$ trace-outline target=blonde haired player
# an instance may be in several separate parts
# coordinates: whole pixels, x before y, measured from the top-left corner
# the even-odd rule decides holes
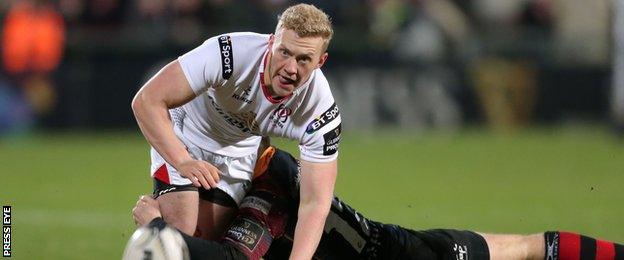
[[[140,129],[151,146],[151,171],[155,184],[154,192],[165,220],[186,234],[196,234],[204,238],[213,239],[220,237],[249,186],[261,136],[283,137],[299,142],[302,174],[301,179],[300,201],[293,248],[290,257],[294,259],[310,259],[318,244],[331,203],[337,170],[338,145],[341,133],[341,119],[327,80],[320,69],[328,58],[326,50],[333,33],[330,21],[327,15],[312,5],[298,4],[287,9],[280,15],[274,35],[244,32],[223,34],[209,39],[201,45],[168,64],[141,88],[132,102],[132,107]]]

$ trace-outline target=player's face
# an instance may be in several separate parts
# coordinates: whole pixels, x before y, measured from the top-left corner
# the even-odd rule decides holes
[[[293,30],[287,29],[279,29],[276,33],[273,39],[271,50],[272,52],[269,71],[271,84],[270,89],[274,96],[283,97],[290,95],[298,87],[308,79],[313,71],[323,65],[328,55],[324,52],[323,45],[324,40],[320,37],[299,37]]]

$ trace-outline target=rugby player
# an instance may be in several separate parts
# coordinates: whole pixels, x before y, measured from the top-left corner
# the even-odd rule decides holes
[[[389,224],[385,224],[367,219],[335,196],[325,226],[323,236],[315,254],[315,259],[525,259],[624,259],[624,246],[610,242],[568,232],[548,232],[530,235],[498,235],[448,229],[440,229],[416,231]],[[297,160],[286,152],[271,147],[264,151],[255,168],[253,187],[244,199],[237,217],[226,233],[221,243],[185,236],[185,240],[189,248],[192,259],[260,259],[286,259],[292,245],[292,232],[297,212],[299,168]],[[148,196],[143,196],[133,210],[133,215],[138,224],[148,224],[162,228],[167,224],[159,216],[158,203]]]
[[[185,234],[196,234],[207,239],[215,239],[220,237],[249,188],[261,136],[283,137],[297,141],[300,147],[301,173],[300,203],[292,253],[292,259],[311,259],[320,239],[326,217],[330,208],[337,170],[338,144],[341,132],[341,119],[327,80],[320,69],[328,58],[326,51],[333,34],[332,26],[327,15],[312,5],[300,4],[288,8],[279,16],[274,35],[244,32],[223,34],[209,39],[200,46],[181,56],[164,67],[139,90],[132,103],[132,108],[141,131],[151,146],[151,171],[163,218]]]

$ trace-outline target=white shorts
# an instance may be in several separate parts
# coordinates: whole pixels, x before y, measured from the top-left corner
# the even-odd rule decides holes
[[[217,187],[231,196],[238,205],[239,205],[251,185],[251,179],[253,174],[253,170],[257,157],[256,153],[242,157],[235,158],[212,153],[199,147],[187,146],[187,150],[193,159],[207,161],[215,166],[221,173]],[[151,176],[167,184],[174,185],[188,185],[193,183],[189,179],[182,177],[176,169],[166,162],[158,152],[153,148],[151,148]]]

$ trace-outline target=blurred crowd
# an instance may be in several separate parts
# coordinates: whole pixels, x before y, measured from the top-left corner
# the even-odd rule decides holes
[[[302,1],[314,4],[329,14],[335,27],[335,37],[330,48],[330,66],[352,63],[365,64],[404,64],[423,66],[445,66],[473,72],[475,82],[487,81],[492,71],[507,66],[512,72],[519,62],[533,68],[544,66],[610,67],[612,0],[333,0]],[[50,76],[63,60],[66,54],[103,50],[114,50],[132,53],[180,53],[193,47],[209,37],[230,31],[250,31],[270,33],[274,30],[276,17],[285,7],[299,1],[279,0],[1,0],[0,5],[0,17],[2,21],[2,72],[0,79],[0,132],[15,115],[46,114],[55,106],[55,85]],[[10,95],[22,97],[27,105],[19,107],[19,113],[3,108],[9,105],[1,100]],[[531,75],[531,69],[522,64],[521,77]],[[33,120],[21,120],[27,124],[31,124]],[[9,90],[8,85],[19,86]]]
[[[404,59],[434,59],[440,56],[452,54],[449,50],[473,51],[477,48],[498,52],[533,52],[537,55],[548,56],[554,55],[569,62],[592,64],[604,64],[608,56],[608,38],[611,0],[586,1],[580,0],[343,0],[339,1],[321,0],[306,1],[320,7],[331,16],[336,30],[336,42],[332,47],[341,54],[348,56],[367,56],[366,52],[388,54]],[[268,33],[273,31],[277,14],[296,1],[281,0],[13,0],[4,0],[0,5],[0,16],[7,18],[21,6],[30,5],[62,17],[67,34],[67,43],[71,46],[95,45],[134,46],[138,48],[172,46],[194,46],[209,37],[221,33],[235,31],[253,31]]]

